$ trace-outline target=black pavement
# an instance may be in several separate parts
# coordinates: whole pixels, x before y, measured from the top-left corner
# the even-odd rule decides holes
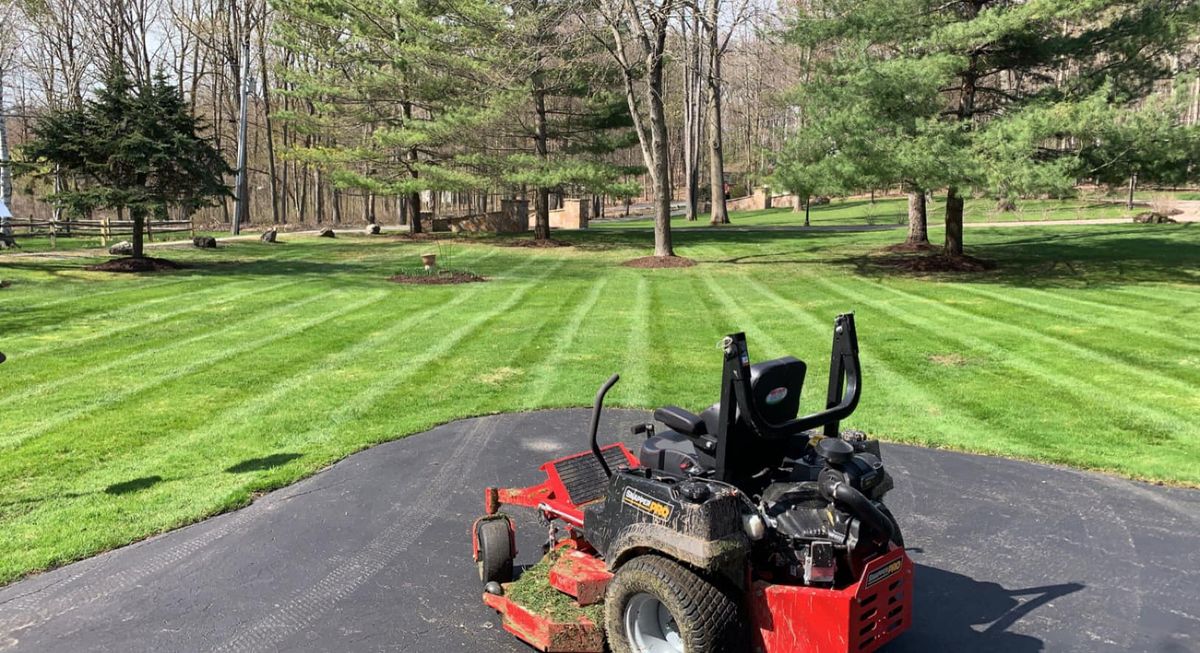
[[[512,651],[529,651],[498,627],[498,617],[482,605],[470,555],[469,524],[481,511],[484,486],[537,483],[541,461],[585,448],[586,410],[504,415],[466,420],[362,452],[303,482],[268,495],[240,510],[0,589],[0,651]],[[1200,492],[1157,487],[1074,470],[886,444],[883,458],[897,481],[888,503],[900,521],[917,567],[915,626],[887,649],[888,653],[1082,651],[1200,652]],[[532,517],[519,524],[519,564],[533,563],[544,533]],[[626,426],[647,418],[638,411],[609,411],[604,433],[627,433]]]

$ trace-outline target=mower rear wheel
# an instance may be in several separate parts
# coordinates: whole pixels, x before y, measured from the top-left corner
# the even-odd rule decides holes
[[[737,604],[719,588],[677,562],[657,555],[645,555],[636,558],[619,568],[606,590],[604,622],[610,648],[615,653],[711,653],[719,651],[744,650]]]
[[[476,532],[479,549],[479,557],[477,565],[481,582],[485,585],[490,582],[504,583],[513,581],[513,562],[515,556],[510,535],[508,518],[497,518],[479,522]]]

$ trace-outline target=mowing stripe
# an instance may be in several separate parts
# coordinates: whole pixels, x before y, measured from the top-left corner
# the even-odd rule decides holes
[[[584,322],[593,310],[609,280],[609,276],[602,276],[593,284],[584,299],[577,304],[568,321],[562,327],[554,338],[556,344],[542,364],[546,370],[559,370],[569,351],[571,351]],[[541,406],[554,387],[557,380],[556,376],[551,374],[543,374],[538,376],[533,386],[526,394],[527,399],[522,405],[526,410]]]
[[[644,405],[648,398],[648,391],[650,379],[649,361],[650,351],[649,347],[650,291],[649,284],[644,276],[639,275],[631,309],[626,311],[630,318],[628,331],[626,355],[622,367],[631,371],[626,377],[622,394],[629,405]]]
[[[1067,378],[1025,358],[1012,356],[1010,351],[984,339],[964,334],[958,330],[941,328],[929,318],[916,318],[912,313],[891,308],[884,302],[876,301],[823,279],[816,279],[817,283],[843,296],[870,306],[908,325],[923,329],[928,333],[936,333],[962,346],[976,348],[987,352],[998,363],[1054,387],[1081,402],[1134,418],[1138,421],[1148,420],[1165,433],[1176,433],[1189,430],[1186,418],[1180,418],[1144,407],[1136,402],[1124,402],[1119,406],[1110,406],[1096,402],[1095,397],[1104,395],[1104,389],[1081,378]],[[903,297],[912,295],[879,284],[880,288]]]
[[[364,299],[287,327],[260,339],[247,341],[222,352],[220,356],[196,361],[176,367],[170,372],[153,378],[141,383],[126,387],[119,391],[93,400],[73,409],[59,413],[53,417],[38,424],[35,428],[0,439],[0,448],[10,448],[93,411],[116,403],[134,395],[215,365],[227,359],[262,348],[274,342],[303,332],[309,329],[376,303],[385,297],[386,293],[376,293]],[[286,306],[280,313],[304,306],[335,292],[330,290]],[[195,338],[214,336],[216,331]]]
[[[117,308],[97,313],[89,313],[85,311],[69,316],[66,320],[87,319],[104,319],[116,317],[134,317],[159,304],[178,300],[182,296],[177,293],[169,293],[161,297],[139,301],[132,308],[123,305]],[[60,320],[53,323],[31,329],[25,329],[23,333],[8,342],[19,341],[45,333],[60,330],[64,321]],[[12,350],[13,344],[5,344]]]
[[[1095,314],[1077,312],[1058,304],[1025,300],[1011,295],[974,287],[968,284],[955,285],[956,290],[965,292],[1053,316],[1062,317],[1092,326],[1103,326],[1130,334],[1140,340],[1154,340],[1165,343],[1168,347],[1175,348],[1181,347],[1200,350],[1200,342],[1193,344],[1186,341],[1178,335],[1167,335],[1147,330],[1140,329],[1126,321],[1106,319]],[[1152,323],[1161,325],[1162,320],[1154,319],[1147,320],[1144,314],[1140,319],[1146,320],[1141,324],[1145,325]],[[1097,302],[1089,302],[1097,305],[1103,312],[1111,312],[1111,308]],[[1053,299],[1063,299],[1055,295]]]
[[[378,354],[377,342],[373,336],[370,342],[361,342],[314,362],[303,371],[276,384],[268,391],[257,394],[247,401],[215,414],[202,428],[191,430],[183,437],[174,438],[139,449],[137,456],[125,458],[106,467],[105,474],[112,475],[117,470],[132,476],[163,465],[164,461],[179,456],[192,455],[189,447],[209,437],[228,433],[231,424],[249,420],[276,407],[281,399],[291,391],[311,387],[311,380],[350,360],[368,353]],[[519,287],[507,300],[439,339],[438,343],[418,356],[407,358],[405,365],[391,368],[391,372],[373,381],[371,385],[357,390],[352,399],[339,405],[326,416],[324,423],[341,424],[356,417],[381,397],[448,351],[492,318],[513,308],[543,279],[562,265],[561,261],[555,265],[547,267],[533,280]],[[434,315],[444,308],[451,308],[472,298],[487,284],[478,284],[472,290],[461,294],[456,300],[426,309],[391,327],[376,338],[384,343]],[[302,433],[298,438],[324,433],[324,427],[315,427]],[[91,486],[86,476],[74,489],[82,490]],[[529,261],[513,270],[524,267],[535,260],[532,256]]]
[[[89,366],[85,371],[81,371],[33,386],[28,387],[23,391],[5,396],[6,401],[15,401],[38,395],[44,395],[55,389],[80,380],[96,376],[117,368],[127,367],[131,363],[150,358],[164,352],[180,349],[216,337],[245,324],[255,322],[266,317],[272,317],[313,301],[322,295],[317,295],[280,306],[268,311],[247,315],[240,319],[227,323],[219,329],[208,330],[179,341],[171,341],[161,346],[147,349],[141,349],[136,353],[125,356],[110,356],[108,362],[95,366]]]
[[[1195,383],[1167,376],[1161,370],[1156,374],[1136,365],[1105,354],[1094,349],[1036,331],[945,304],[936,300],[881,284],[874,284],[878,287],[916,302],[932,306],[945,313],[951,313],[963,319],[982,322],[1025,338],[1035,339],[1047,344],[1072,352],[1081,358],[1138,376],[1146,380],[1150,387],[1169,385],[1177,389],[1185,396],[1189,396],[1196,391]],[[818,283],[828,281],[818,279]]]
[[[155,290],[185,282],[194,280],[193,276],[175,278],[152,284],[133,286],[127,286],[101,291],[87,293],[88,299],[126,292],[140,292]],[[23,311],[37,310],[70,302],[79,302],[79,297],[72,291],[68,296],[31,305],[13,307],[14,310]],[[83,286],[88,285],[84,282],[80,282],[76,285]],[[74,290],[73,284],[70,290]]]
[[[885,394],[892,387],[905,387],[917,398],[917,402],[923,407],[936,406],[939,410],[957,415],[964,421],[969,423],[971,432],[988,434],[994,438],[1013,442],[1011,438],[973,415],[963,411],[960,406],[947,406],[941,401],[936,400],[918,384],[894,369],[884,360],[865,350],[860,353],[864,368],[869,368],[872,374],[881,377],[881,382],[877,384]],[[832,322],[827,324],[797,306],[798,302],[783,296],[764,284],[746,275],[742,280],[750,287],[775,305],[815,331],[832,330]],[[707,281],[719,300],[733,313],[749,316],[752,312],[740,310],[734,300],[719,287],[712,278],[708,276]],[[756,334],[754,338],[761,338],[777,351],[785,351],[780,342],[750,322],[746,332]],[[943,432],[947,436],[954,436]]]
[[[161,571],[172,568],[183,560],[230,533],[239,531],[242,525],[255,516],[252,510],[242,510],[217,523],[217,528],[202,533],[197,539],[183,541],[157,554],[134,569],[124,569],[115,576],[107,576],[100,588],[89,585],[70,589],[67,594],[57,596],[49,603],[19,598],[0,605],[4,610],[15,609],[19,614],[12,620],[0,619],[0,626],[14,626],[21,613],[31,609],[36,604],[42,608],[41,619],[47,620],[106,597]],[[366,340],[314,362],[305,371],[277,384],[267,394],[258,394],[250,403],[242,404],[235,410],[216,414],[217,421],[189,434],[189,441],[195,442],[199,437],[226,430],[229,422],[256,414],[273,405],[291,391],[305,387],[314,378],[364,353],[376,351],[376,347],[439,313],[455,308],[481,292],[485,284],[474,284],[470,290],[461,293],[451,300],[416,313]],[[157,465],[162,460],[156,451],[141,451],[134,458],[144,464]],[[510,271],[516,271],[529,265],[537,259],[530,258]],[[82,571],[61,582],[65,584],[86,573]],[[172,441],[170,447],[178,447],[180,442]]]
[[[233,288],[248,284],[257,284],[257,280],[233,283],[232,284],[212,287],[212,293],[218,296],[201,304],[194,303],[194,296],[187,296],[188,305],[173,311],[158,314],[150,319],[133,324],[125,324],[101,331],[94,331],[85,336],[75,338],[69,343],[50,343],[25,351],[21,351],[9,345],[11,357],[18,355],[24,359],[30,358],[47,351],[54,350],[59,353],[98,339],[110,337],[122,333],[143,328],[149,325],[161,323],[182,315],[206,310],[232,302],[252,294],[263,294],[301,283],[304,280],[292,280],[265,287],[254,287],[238,293],[219,295]],[[138,304],[139,309],[148,305],[170,300],[180,300],[184,297],[179,295]],[[91,317],[100,318],[119,315],[128,316],[122,309],[100,314]]]

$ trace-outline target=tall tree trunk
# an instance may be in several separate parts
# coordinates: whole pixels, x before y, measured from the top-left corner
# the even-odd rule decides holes
[[[145,219],[145,213],[144,209],[138,208],[134,208],[129,211],[133,222],[132,246],[133,244],[133,258],[144,258],[144,241]]]
[[[1134,206],[1134,202],[1137,183],[1137,174],[1133,173],[1130,178],[1128,187],[1127,210],[1133,211]]]
[[[422,201],[420,191],[414,191],[409,194],[408,199],[410,219],[410,233],[422,233],[421,213]],[[418,180],[419,174],[415,167],[419,160],[419,153],[414,146],[407,151],[406,158],[411,168],[410,173],[414,181]],[[410,102],[404,101],[401,106],[406,125],[412,120],[412,106]]]
[[[672,188],[670,177],[670,154],[665,109],[663,99],[663,78],[664,56],[660,54],[653,57],[648,80],[648,97],[650,108],[650,124],[655,172],[653,176],[655,197],[655,256],[663,257],[674,256],[670,222],[671,218]],[[660,37],[665,42],[665,28]],[[663,51],[660,46],[659,53]]]
[[[908,189],[908,228],[906,240],[906,244],[928,244],[927,211],[926,197],[923,190],[917,189]]]
[[[5,99],[5,78],[4,71],[0,68],[0,199],[5,208],[4,212],[0,214],[0,242],[7,244],[13,243],[11,223],[7,213],[11,210],[12,190],[7,124],[7,118],[4,113]]]
[[[266,131],[266,148],[273,224],[279,224],[281,220],[278,184],[279,180],[277,173],[270,94],[270,85],[268,77],[269,68],[267,63],[265,39],[265,29],[259,29],[259,57],[260,69],[263,76],[261,89],[264,115],[264,127]]]
[[[709,56],[707,82],[709,156],[711,196],[711,225],[728,224],[729,220],[724,191],[724,169],[722,131],[721,72],[721,54],[718,35],[720,0],[709,0],[708,27]]]
[[[611,18],[610,27],[615,45],[613,52],[621,67],[626,99],[637,133],[642,155],[650,178],[655,219],[655,256],[674,256],[671,233],[670,214],[672,195],[669,137],[663,97],[665,53],[669,19],[676,7],[673,2],[664,2],[662,16],[651,16],[649,29],[639,11],[639,3],[629,1],[621,3],[604,2]],[[617,23],[623,21],[640,45],[642,61],[638,65],[626,55],[626,31]],[[640,82],[642,88],[641,101],[637,88]],[[643,106],[648,114],[643,117]]]
[[[948,256],[963,256],[963,215],[964,199],[959,195],[956,187],[952,185],[948,188],[945,212],[945,222],[946,228],[944,250]],[[977,83],[979,76],[979,54],[973,52],[968,59],[967,68],[961,74],[961,86],[956,114],[957,120],[969,123],[974,120]],[[968,20],[978,16],[985,0],[968,0],[965,5]]]
[[[546,94],[542,72],[538,70],[531,76],[533,91],[533,100],[535,112],[535,147],[537,158],[544,167],[549,159],[548,150],[547,119],[545,98]],[[535,240],[544,241],[550,239],[549,208],[549,189],[539,184],[535,189],[535,219],[534,236]]]
[[[951,256],[963,256],[963,223],[964,199],[955,187],[950,187],[947,191],[945,214],[946,218],[945,253]]]
[[[804,200],[804,211],[805,215],[804,220],[804,226],[807,227],[811,226],[810,220],[811,200],[811,195],[806,194]]]
[[[685,70],[684,139],[684,170],[686,185],[686,220],[695,222],[698,218],[699,184],[699,157],[702,91],[700,69],[702,44],[699,12],[693,9],[690,23],[685,19],[683,23],[684,32],[683,39],[687,50]],[[690,27],[691,43],[688,43],[688,33]]]

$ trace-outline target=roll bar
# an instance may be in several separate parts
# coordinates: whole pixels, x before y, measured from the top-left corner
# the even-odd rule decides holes
[[[590,448],[593,454],[598,461],[606,477],[612,477],[612,472],[602,453],[597,440],[599,421],[605,396],[609,391],[620,379],[619,374],[613,374],[601,387],[595,396],[590,425]]]
[[[739,413],[755,434],[762,438],[776,440],[795,436],[810,429],[823,426],[825,436],[835,437],[839,434],[839,422],[850,415],[856,408],[861,394],[861,375],[857,339],[853,313],[840,314],[835,318],[826,406],[824,410],[780,423],[771,422],[761,415],[752,399],[750,361],[744,332],[734,333],[724,339],[724,364],[716,457],[718,478],[724,478],[728,461],[728,436]]]

